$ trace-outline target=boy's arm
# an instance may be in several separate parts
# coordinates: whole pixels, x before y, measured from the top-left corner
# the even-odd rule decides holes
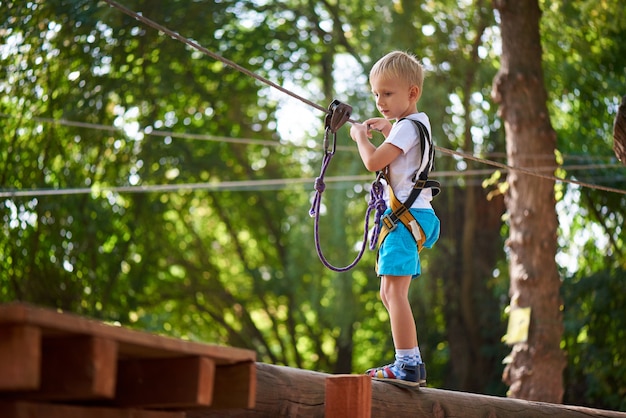
[[[402,150],[394,145],[388,143],[384,143],[377,148],[371,143],[369,139],[371,135],[366,124],[354,123],[350,130],[350,135],[357,144],[360,156],[367,170],[374,172],[382,170],[401,154]]]

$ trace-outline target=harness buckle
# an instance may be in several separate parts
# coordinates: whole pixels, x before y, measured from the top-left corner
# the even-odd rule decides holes
[[[397,226],[397,223],[393,221],[393,220],[390,215],[392,214],[385,214],[381,219],[384,225],[389,231],[390,232],[394,230]]]
[[[426,187],[427,183],[428,180],[423,179],[420,179],[416,180],[414,185],[413,188],[416,189],[422,189]]]

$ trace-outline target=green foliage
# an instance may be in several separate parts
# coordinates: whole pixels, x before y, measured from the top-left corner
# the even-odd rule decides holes
[[[558,149],[565,157],[563,165],[567,177],[580,181],[619,189],[623,189],[625,179],[623,169],[612,152],[612,129],[617,107],[625,93],[623,81],[626,64],[626,46],[622,40],[626,34],[626,25],[622,17],[626,6],[620,1],[595,2],[584,0],[570,2],[548,1],[544,3],[545,15],[542,21],[542,35],[545,46],[544,64],[551,100],[551,119],[558,134]],[[580,249],[579,270],[589,273],[600,270],[605,263],[616,267],[623,264],[624,252],[623,241],[620,237],[623,223],[623,207],[626,202],[626,195],[590,189],[572,191],[581,214],[570,213],[573,218],[570,242],[563,240],[562,244],[565,251],[574,252]],[[601,231],[602,241],[607,240],[607,245],[597,245],[596,233],[590,233],[591,228]]]
[[[566,281],[563,287],[563,297],[566,306],[571,308],[565,310],[565,330],[563,344],[568,353],[568,367],[566,371],[566,386],[565,403],[582,404],[603,409],[626,411],[626,349],[623,342],[626,337],[626,303],[624,299],[623,284],[626,277],[626,269],[600,271],[592,275],[584,277],[573,277]]]

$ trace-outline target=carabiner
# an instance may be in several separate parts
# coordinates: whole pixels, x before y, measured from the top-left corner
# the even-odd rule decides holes
[[[331,132],[330,128],[326,127],[324,134],[323,145],[325,155],[334,155],[336,148],[336,134],[332,133]],[[330,142],[329,137],[331,134],[333,137],[332,150],[329,151],[330,146]]]

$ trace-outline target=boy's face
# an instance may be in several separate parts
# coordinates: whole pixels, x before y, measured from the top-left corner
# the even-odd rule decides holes
[[[419,88],[404,81],[395,78],[375,77],[370,80],[371,90],[375,97],[378,110],[386,119],[400,119],[409,115],[415,113],[417,100],[419,96]]]

